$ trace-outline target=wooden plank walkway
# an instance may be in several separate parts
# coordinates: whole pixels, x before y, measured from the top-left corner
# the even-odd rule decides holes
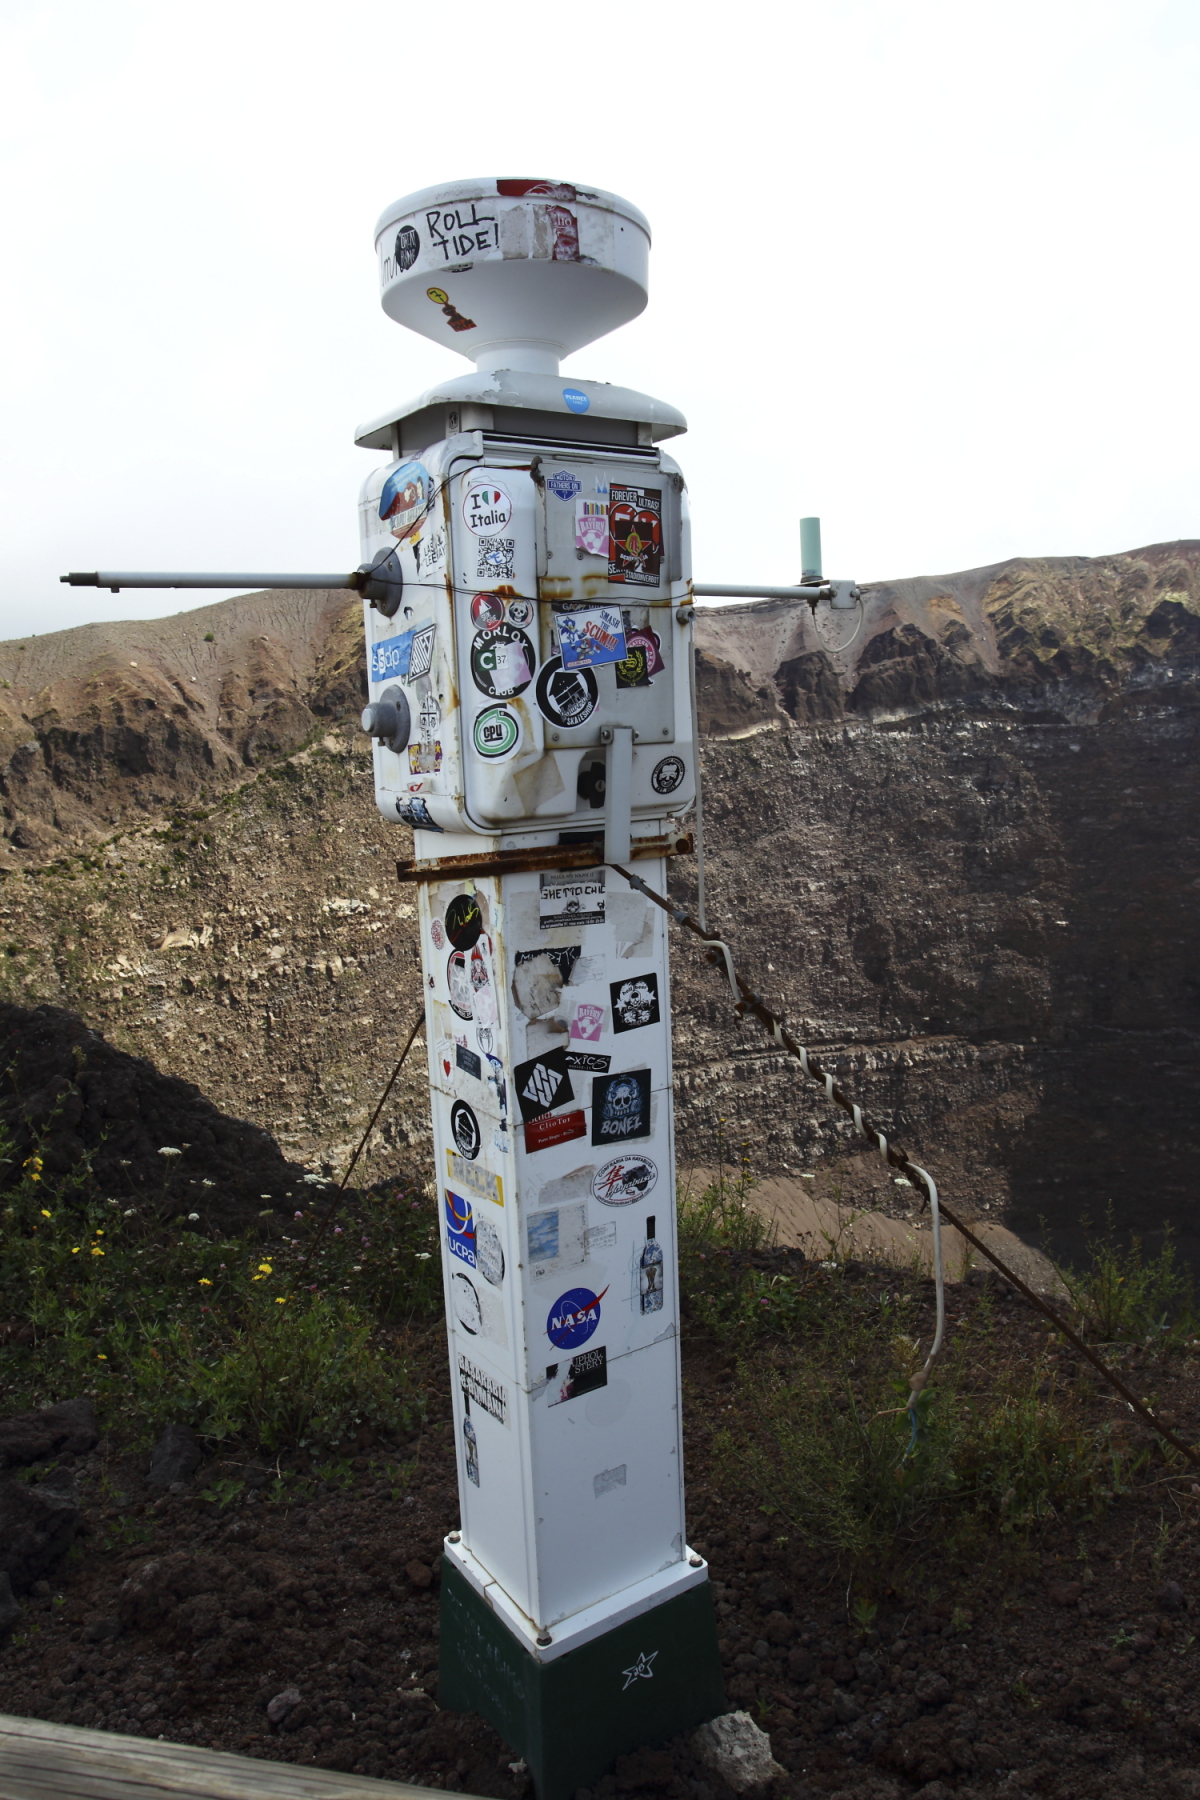
[[[189,1745],[84,1729],[0,1714],[0,1800],[215,1800],[430,1800],[434,1789],[218,1752]]]

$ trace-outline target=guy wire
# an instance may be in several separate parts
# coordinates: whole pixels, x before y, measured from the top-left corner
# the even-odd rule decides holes
[[[879,1150],[889,1165],[898,1169],[924,1194],[932,1214],[935,1209],[1056,1329],[1147,1424],[1195,1467],[1200,1468],[1200,1453],[1182,1441],[1100,1358],[1042,1296],[1036,1293],[940,1199],[930,1174],[910,1159],[908,1153],[871,1125],[833,1077],[787,1029],[781,1017],[772,1011],[736,971],[728,947],[716,936],[707,932],[685,908],[677,907],[624,867],[615,863],[611,866],[634,888],[669,914],[673,921],[709,945],[709,962],[723,961],[736,995],[735,1008],[740,1014],[753,1013],[771,1038],[799,1062],[806,1075],[824,1087],[828,1098],[851,1116],[857,1129]],[[941,1348],[941,1308],[939,1304],[939,1329],[925,1366],[911,1378],[910,1417],[918,1394],[928,1379],[934,1356]]]

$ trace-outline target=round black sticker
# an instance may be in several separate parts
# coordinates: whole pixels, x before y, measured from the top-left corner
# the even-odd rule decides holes
[[[458,949],[469,949],[476,943],[483,929],[482,913],[475,895],[460,893],[451,900],[445,914],[445,928],[451,944]]]
[[[454,1103],[451,1115],[451,1126],[455,1142],[461,1155],[469,1160],[473,1160],[478,1156],[481,1146],[481,1136],[479,1124],[471,1108],[461,1100]]]
[[[544,665],[538,677],[536,695],[539,710],[553,725],[568,729],[582,726],[590,718],[598,703],[598,685],[591,669],[565,670],[560,657],[554,657]]]
[[[683,782],[685,775],[685,764],[678,755],[671,755],[662,759],[655,767],[651,776],[651,784],[656,794],[665,795],[674,792]]]
[[[475,634],[470,655],[472,675],[476,687],[487,696],[497,699],[511,698],[522,693],[532,680],[537,659],[531,640],[524,632],[508,622],[498,622]]]

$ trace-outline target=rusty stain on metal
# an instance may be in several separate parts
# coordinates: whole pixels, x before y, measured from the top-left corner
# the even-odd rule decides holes
[[[598,837],[590,843],[523,847],[496,852],[483,852],[439,859],[403,860],[396,864],[398,880],[403,883],[447,880],[551,870],[596,867],[603,859],[603,837]],[[631,860],[692,854],[694,840],[689,832],[632,840]]]

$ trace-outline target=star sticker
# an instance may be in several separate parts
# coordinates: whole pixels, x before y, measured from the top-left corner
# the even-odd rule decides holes
[[[626,1678],[622,1692],[638,1679],[653,1679],[653,1672],[652,1665],[657,1656],[658,1652],[654,1651],[648,1657],[644,1652],[640,1653],[634,1665],[621,1671]]]

